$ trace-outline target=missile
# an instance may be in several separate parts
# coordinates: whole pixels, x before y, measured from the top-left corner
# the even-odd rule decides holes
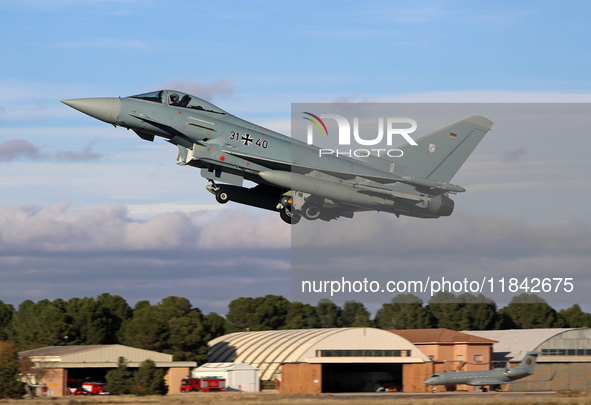
[[[392,207],[394,203],[392,200],[378,196],[373,196],[361,193],[350,184],[341,182],[328,181],[323,179],[291,172],[276,170],[265,170],[258,173],[261,178],[269,183],[282,188],[292,190],[296,190],[315,195],[320,195],[326,198],[337,201],[346,201],[353,204],[362,206],[380,204],[386,207]]]
[[[396,212],[394,210],[403,213],[414,210],[407,205],[396,203],[391,197],[398,197],[410,200],[419,200],[419,197],[395,191],[364,185],[330,181],[315,177],[279,170],[265,170],[258,173],[260,177],[269,183],[284,189],[295,190],[314,195],[319,195],[334,201],[345,201],[358,206],[374,206],[379,203],[384,211]],[[427,211],[424,217],[449,216],[453,210],[454,203],[451,199],[442,195],[427,199],[424,204],[414,205],[418,209]],[[436,182],[425,179],[418,179],[422,185],[426,183],[430,185]],[[451,186],[458,191],[463,188],[445,183],[446,186]],[[452,187],[447,189],[452,192]],[[383,194],[383,197],[378,194]]]
[[[414,176],[402,176],[402,179],[407,183],[413,185],[424,187],[428,187],[434,189],[438,189],[447,191],[452,192],[464,192],[467,190],[460,186],[448,183],[430,180],[428,179],[418,178]]]

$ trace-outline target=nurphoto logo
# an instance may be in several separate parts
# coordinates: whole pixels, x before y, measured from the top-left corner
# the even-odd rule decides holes
[[[301,117],[308,120],[306,140],[308,145],[314,145],[314,133],[317,132],[322,136],[329,136],[327,126],[322,119],[333,119],[336,123],[338,127],[338,146],[351,146],[353,140],[356,145],[363,146],[377,146],[383,143],[385,138],[387,147],[392,146],[394,136],[401,136],[409,145],[416,146],[417,144],[410,136],[417,128],[417,123],[413,118],[397,117],[378,117],[378,129],[377,134],[372,138],[365,138],[361,136],[360,131],[359,117],[352,117],[353,126],[345,116],[337,114],[322,114],[318,115],[307,112],[302,112],[309,116]],[[385,153],[390,157],[398,157],[402,156],[404,152],[400,149],[372,148],[373,149],[365,148],[343,150],[338,148],[335,149],[323,148],[319,150],[319,156],[328,155],[355,157],[366,157],[372,154],[378,156]]]

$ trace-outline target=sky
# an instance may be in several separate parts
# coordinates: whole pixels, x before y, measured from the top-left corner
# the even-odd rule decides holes
[[[292,268],[332,270],[332,276],[361,277],[368,268],[387,269],[393,279],[443,275],[455,279],[492,277],[567,277],[575,279],[574,291],[541,296],[558,308],[578,303],[591,310],[587,292],[591,286],[591,170],[588,112],[591,99],[590,4],[584,1],[498,2],[441,1],[297,2],[202,2],[119,0],[1,1],[0,124],[0,300],[17,306],[21,301],[119,294],[132,305],[143,299],[155,303],[169,295],[184,296],[203,311],[226,314],[229,301],[242,296],[283,295],[292,300]],[[292,102],[406,102],[465,103],[469,111],[480,103],[496,103],[490,109],[495,125],[453,181],[469,190],[457,196],[454,216],[431,221],[380,214],[362,214],[352,220],[342,219],[325,224],[305,223],[301,230],[312,230],[312,238],[303,238],[272,213],[234,204],[218,205],[196,169],[176,166],[177,149],[163,141],[145,142],[132,133],[85,116],[58,101],[71,98],[128,96],[168,87],[199,96],[238,116],[289,135]],[[374,309],[390,297],[358,298]],[[499,304],[510,301],[512,294],[495,296]],[[531,115],[525,112],[523,103],[533,103]]]

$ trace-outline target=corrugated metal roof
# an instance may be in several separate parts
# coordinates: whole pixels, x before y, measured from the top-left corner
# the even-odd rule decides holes
[[[354,362],[353,358],[317,358],[316,349],[329,350],[337,349],[344,350],[407,350],[412,353],[412,357],[400,358],[372,358],[373,362],[419,362],[428,361],[427,357],[415,346],[404,338],[386,331],[374,328],[327,328],[320,329],[238,332],[219,337],[209,342],[208,358],[211,362],[243,362],[261,370],[261,379],[266,380],[280,379],[280,366],[284,363],[309,362]]]
[[[403,337],[411,342],[415,344],[421,343],[422,344],[431,343],[435,344],[440,343],[472,343],[489,344],[496,343],[497,341],[472,334],[455,331],[444,328],[437,328],[433,329],[417,329],[395,330],[388,330],[391,332]]]
[[[90,365],[101,363],[110,363],[117,364],[119,357],[124,357],[130,363],[140,363],[146,359],[150,359],[157,363],[171,363],[174,355],[162,353],[120,345],[88,345],[86,346],[52,346],[20,352],[19,356],[24,356],[29,357],[36,362],[43,362],[77,364],[85,364],[89,367],[96,367]]]
[[[521,361],[526,352],[535,350],[546,341],[562,333],[574,330],[573,328],[541,328],[539,329],[520,329],[500,330],[478,331],[465,331],[466,333],[498,341],[493,346],[493,360],[498,361]]]
[[[215,363],[206,363],[200,366],[196,370],[202,371],[200,370],[214,369],[236,370],[243,369],[255,369],[250,364],[244,363],[234,363],[220,362]]]
[[[111,346],[112,345],[83,345],[79,346],[52,346],[34,349],[26,351],[20,352],[19,355],[24,356],[62,356],[64,355],[83,352]]]

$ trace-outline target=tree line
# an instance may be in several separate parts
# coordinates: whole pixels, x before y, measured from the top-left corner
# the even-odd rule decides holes
[[[207,343],[218,336],[237,331],[349,327],[374,327],[386,329],[448,328],[454,330],[478,330],[528,328],[591,327],[591,314],[586,313],[576,304],[567,309],[556,311],[541,298],[532,294],[521,294],[500,310],[493,301],[481,295],[463,294],[457,296],[441,291],[426,303],[413,294],[400,294],[381,306],[373,318],[363,303],[350,300],[341,306],[324,299],[313,305],[290,301],[281,296],[269,295],[254,298],[242,297],[230,302],[227,315],[223,317],[215,313],[204,314],[186,298],[170,296],[155,304],[140,300],[132,309],[122,297],[105,293],[97,297],[31,301],[24,301],[17,308],[0,301],[0,342],[8,342],[19,351],[48,346],[106,344],[120,344],[138,348],[172,354],[175,361],[196,361],[201,364],[207,361]]]

